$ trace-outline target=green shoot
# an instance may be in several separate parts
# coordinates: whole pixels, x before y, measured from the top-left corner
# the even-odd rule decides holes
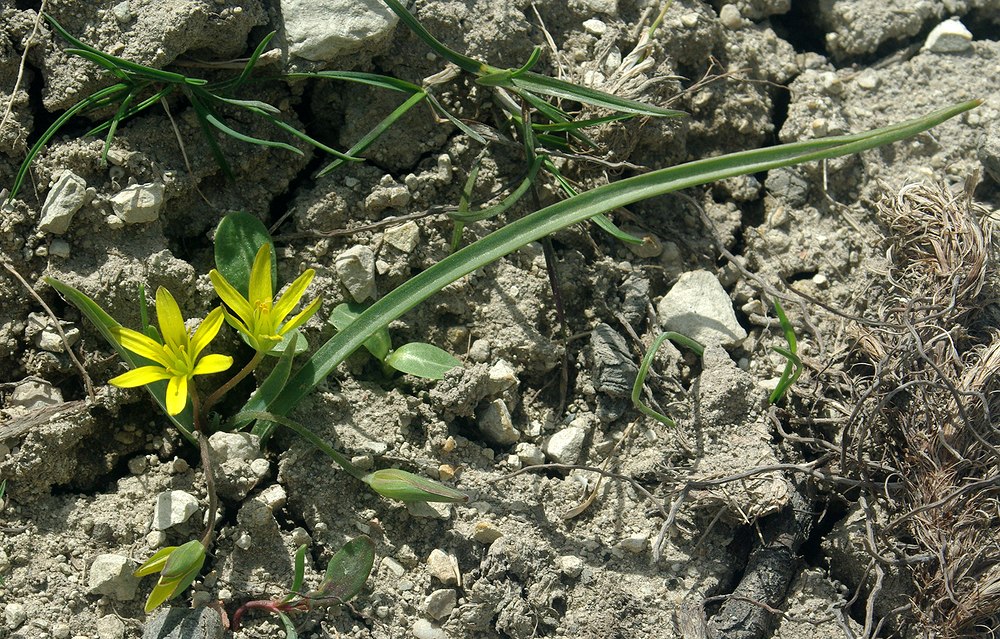
[[[631,399],[634,406],[642,413],[668,426],[672,427],[677,424],[670,418],[656,411],[644,403],[641,399],[641,392],[650,367],[655,356],[664,341],[668,339],[691,350],[701,357],[704,352],[704,347],[696,341],[684,335],[671,331],[660,333],[642,359],[632,390]]]
[[[792,325],[785,314],[778,300],[774,300],[774,307],[786,340],[788,348],[772,347],[773,351],[785,357],[786,363],[782,374],[777,385],[769,397],[769,402],[774,405],[782,398],[788,389],[797,381],[803,370],[803,364],[797,353],[797,339]]]

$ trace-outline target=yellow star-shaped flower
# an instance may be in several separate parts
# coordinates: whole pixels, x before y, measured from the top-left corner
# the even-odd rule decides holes
[[[152,361],[154,365],[141,366],[109,380],[110,384],[127,388],[140,386],[167,379],[166,405],[168,414],[177,415],[183,410],[187,402],[189,381],[195,375],[211,374],[227,370],[233,363],[232,357],[212,353],[199,358],[202,351],[217,334],[223,321],[223,309],[219,307],[210,312],[193,334],[189,336],[178,305],[170,293],[161,286],[156,293],[156,306],[157,320],[164,343],[159,342],[139,332],[123,327],[111,328],[112,335],[125,349]]]
[[[285,324],[281,323],[298,304],[315,273],[314,269],[308,269],[295,279],[281,298],[275,301],[272,290],[270,244],[263,244],[258,251],[251,269],[248,300],[215,269],[210,271],[209,276],[217,293],[229,309],[223,308],[227,322],[246,337],[247,342],[260,353],[267,353],[282,340],[283,336],[306,322],[320,307],[321,299],[317,298]]]

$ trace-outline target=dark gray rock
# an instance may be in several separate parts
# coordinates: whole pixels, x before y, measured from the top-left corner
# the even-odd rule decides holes
[[[147,622],[143,631],[143,639],[221,639],[225,635],[221,617],[216,610],[209,608],[176,608],[160,608]]]

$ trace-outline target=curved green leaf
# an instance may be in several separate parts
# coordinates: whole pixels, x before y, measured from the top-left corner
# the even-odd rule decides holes
[[[276,254],[271,236],[266,227],[257,217],[245,212],[235,212],[226,215],[218,225],[214,241],[215,264],[218,271],[244,296],[248,296],[251,269],[257,252],[262,245],[271,243],[272,290],[277,290],[277,281]]]
[[[439,347],[426,343],[414,342],[405,344],[391,352],[384,360],[385,364],[398,371],[424,378],[437,380],[443,378],[446,372],[462,365],[461,361]]]
[[[345,603],[358,594],[365,585],[374,563],[375,545],[369,537],[362,535],[348,542],[329,561],[320,589],[310,594],[309,599],[325,599],[337,603]]]

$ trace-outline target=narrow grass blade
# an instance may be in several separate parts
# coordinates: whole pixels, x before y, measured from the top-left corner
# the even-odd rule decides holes
[[[98,102],[112,96],[116,96],[129,90],[129,86],[123,83],[119,83],[98,91],[77,103],[68,109],[54,121],[29,150],[14,180],[8,200],[12,201],[19,191],[30,167],[38,153],[65,124],[69,120],[77,114],[88,109]]]
[[[108,54],[86,44],[73,36],[67,31],[49,14],[43,14],[47,20],[63,39],[71,43],[74,48],[67,51],[86,58],[100,65],[118,76],[123,70],[131,72],[155,81],[201,85],[208,84],[205,80],[189,78],[184,75],[152,68],[142,65]]]
[[[803,371],[803,365],[801,360],[797,355],[797,339],[792,325],[783,310],[778,300],[774,300],[774,306],[787,343],[788,348],[772,347],[774,351],[786,358],[786,363],[782,374],[777,385],[770,395],[768,400],[772,404],[776,404],[797,380]]]
[[[104,146],[101,155],[101,164],[106,166],[108,153],[119,124],[126,116],[132,101],[137,93],[137,89],[132,89],[121,102],[115,116],[110,120],[107,134]]]
[[[981,99],[954,105],[913,120],[858,134],[804,141],[699,160],[633,177],[593,189],[539,210],[504,227],[451,255],[399,286],[372,305],[354,322],[323,345],[292,377],[280,396],[271,406],[272,411],[283,414],[291,409],[369,337],[447,285],[529,243],[598,214],[671,192],[741,175],[756,173],[790,165],[853,154],[913,136],[979,105]],[[252,404],[245,409],[256,410]]]
[[[613,237],[624,243],[638,245],[643,243],[642,239],[626,232],[622,230],[609,218],[603,213],[594,216],[591,220],[594,224]],[[556,178],[564,192],[571,197],[577,196],[578,192],[561,173],[556,166],[550,159],[546,158],[545,168]]]
[[[574,131],[612,122],[626,120],[636,117],[636,114],[615,114],[603,117],[546,124],[534,123],[532,126],[536,131],[553,133]]]
[[[248,109],[273,115],[280,115],[281,111],[276,107],[265,102],[256,100],[244,100],[224,97],[216,94],[211,94],[215,100],[234,106],[241,108]]]
[[[679,333],[669,331],[661,334],[657,337],[642,359],[632,390],[631,399],[634,406],[642,413],[668,426],[672,427],[677,424],[670,418],[653,409],[644,403],[641,398],[641,392],[650,367],[655,356],[664,341],[668,339],[689,348],[700,357],[704,354],[704,347],[698,342]]]
[[[301,545],[297,550],[294,557],[294,566],[293,579],[290,590],[290,594],[282,600],[286,603],[292,600],[301,593],[304,581],[305,558],[308,548],[306,545]]]
[[[263,38],[247,61],[239,77],[232,83],[231,88],[237,88],[246,82],[249,78],[260,57],[268,45],[276,34],[276,31],[272,31]]]
[[[528,190],[536,179],[537,173],[545,159],[539,155],[533,162],[527,175],[513,192],[496,205],[475,211],[459,211],[450,213],[449,217],[457,222],[468,223],[491,218],[504,212],[516,203]]]
[[[497,71],[473,59],[447,47],[428,32],[412,14],[397,0],[383,0],[400,19],[408,27],[436,53],[446,60],[454,64],[466,72],[477,74],[487,73]]]
[[[122,326],[88,296],[71,286],[47,276],[44,280],[57,291],[68,301],[78,308],[93,324],[105,339],[128,365],[133,368],[154,363],[125,349],[113,338],[109,329]],[[197,441],[192,434],[194,429],[192,410],[189,402],[180,414],[171,416],[166,413],[166,380],[145,385],[146,389],[182,434],[192,443],[197,445]]]
[[[174,91],[175,85],[168,84],[154,94],[127,110],[127,111],[121,119],[125,120],[131,117],[157,103]],[[84,136],[89,136],[96,135],[105,131],[110,127],[111,121],[106,121],[84,134]]]
[[[364,84],[380,88],[408,93],[414,93],[424,91],[421,86],[393,77],[363,72],[341,71],[335,71],[331,70],[306,73],[289,73],[282,77],[289,79],[316,79],[339,80]]]
[[[350,148],[345,155],[356,157],[365,150],[373,143],[390,127],[409,110],[424,99],[428,95],[424,90],[413,95],[399,106]],[[343,165],[345,161],[338,158],[317,173],[317,177],[325,175]]]
[[[363,162],[365,159],[352,156],[326,145],[294,127],[266,113],[256,112],[277,127],[297,138],[345,162]]]
[[[680,111],[649,105],[564,81],[531,72],[526,72],[511,79],[511,84],[515,87],[539,94],[563,99],[572,100],[615,111],[655,117],[680,117],[688,114]]]
[[[368,474],[355,466],[342,454],[337,451],[306,427],[284,416],[265,411],[242,411],[233,416],[231,423],[247,423],[257,420],[257,426],[275,424],[283,426],[294,432],[328,456],[346,472],[356,479],[364,481]],[[252,432],[261,436],[271,432],[267,427],[259,429],[255,427]]]
[[[573,121],[567,113],[528,91],[520,90],[516,93],[553,123],[564,125],[570,125]],[[599,148],[596,143],[580,130],[576,129],[567,129],[568,134],[590,148],[595,149]]]
[[[289,144],[282,142],[258,138],[244,134],[230,127],[212,112],[208,111],[205,115],[205,121],[223,133],[240,141],[260,146],[281,149],[289,151],[299,155],[304,155],[303,151]]]
[[[207,119],[209,112],[206,106],[202,104],[201,100],[197,99],[192,91],[185,91],[196,113],[200,127],[211,152],[216,162],[228,179],[234,179],[234,174],[231,167],[216,138],[216,131]]]
[[[431,94],[427,93],[427,99],[435,111],[439,113],[448,120],[467,136],[481,144],[486,144],[486,140],[482,135],[460,119],[451,113]]]
[[[282,623],[285,635],[285,639],[298,639],[297,631],[293,622],[289,616],[284,611],[278,611],[277,614]]]

